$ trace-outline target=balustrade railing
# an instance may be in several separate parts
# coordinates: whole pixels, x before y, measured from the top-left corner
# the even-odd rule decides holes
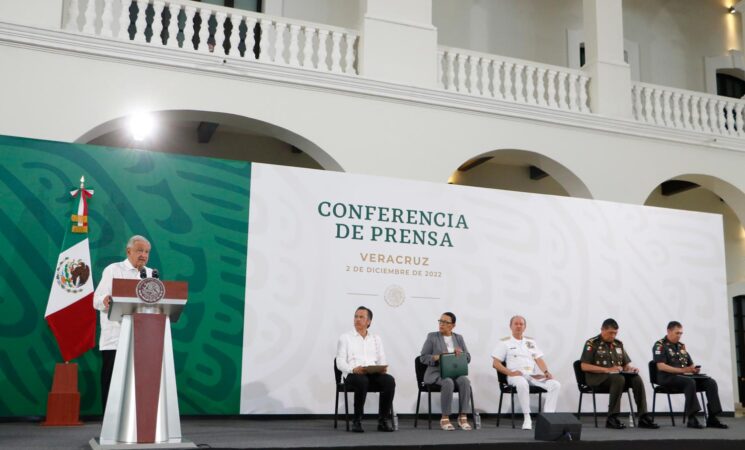
[[[63,12],[63,30],[144,44],[230,58],[273,63],[337,73],[357,74],[357,49],[358,35],[356,31],[294,20],[185,0],[66,0]]]
[[[443,89],[476,96],[480,96],[577,112],[590,113],[588,102],[589,77],[580,71],[571,69],[454,48],[441,47],[439,48],[438,67],[438,81]]]
[[[697,92],[635,82],[632,86],[632,98],[634,118],[638,121],[666,127],[702,132],[726,136],[745,137],[743,111],[745,107],[745,100],[719,96]]]

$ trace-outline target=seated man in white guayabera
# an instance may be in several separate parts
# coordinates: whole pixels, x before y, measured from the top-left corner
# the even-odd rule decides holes
[[[541,387],[547,391],[545,404],[543,410],[547,412],[555,412],[561,385],[553,376],[548,369],[543,357],[543,353],[532,338],[523,335],[527,325],[524,316],[513,316],[510,320],[511,335],[500,340],[492,354],[493,360],[493,367],[499,372],[507,376],[508,384],[515,386],[517,390],[517,396],[524,418],[522,429],[532,429],[532,423],[530,412],[530,397],[529,393],[530,385]]]

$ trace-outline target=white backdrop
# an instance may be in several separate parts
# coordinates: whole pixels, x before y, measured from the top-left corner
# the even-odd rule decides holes
[[[339,335],[351,329],[355,307],[363,304],[374,311],[371,331],[381,335],[397,388],[393,407],[401,414],[415,411],[416,389],[413,360],[442,312],[451,311],[457,315],[456,332],[463,335],[473,358],[469,368],[477,411],[497,412],[498,389],[490,355],[497,340],[509,334],[508,318],[519,313],[527,318],[527,335],[534,337],[545,352],[548,366],[562,384],[559,411],[576,411],[578,395],[572,368],[586,339],[597,334],[603,319],[613,316],[620,324],[619,335],[634,363],[641,369],[652,409],[647,370],[653,343],[664,335],[667,322],[675,319],[684,323],[684,341],[697,364],[718,381],[724,410],[732,410],[731,362],[721,216],[605,202],[256,164],[252,166],[241,400],[241,414],[330,414],[334,403],[333,360]],[[323,201],[463,214],[469,229],[452,229],[322,217],[317,206]],[[371,225],[449,232],[453,247],[374,242],[368,239]],[[366,262],[361,257],[368,253],[428,258],[428,267]],[[336,222],[362,224],[367,230],[362,240],[335,239]],[[411,269],[440,273],[439,277],[369,273],[368,268]],[[383,295],[392,286],[400,287],[405,296],[402,304],[392,307]],[[368,411],[377,411],[377,395],[369,395]],[[608,396],[600,396],[598,406],[605,411]],[[666,411],[666,401],[658,397],[658,408]],[[682,396],[676,396],[674,407],[682,408]],[[589,398],[582,410],[591,411]]]

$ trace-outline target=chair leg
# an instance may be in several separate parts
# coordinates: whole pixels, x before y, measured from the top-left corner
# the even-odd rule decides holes
[[[578,408],[577,417],[578,420],[582,419],[581,418],[581,410],[583,393],[581,392],[580,392]]]
[[[334,422],[334,429],[337,429],[338,413],[339,393],[338,389],[337,388],[335,403]]]
[[[669,407],[670,416],[672,424],[672,426],[676,427],[675,426],[674,413],[673,413],[671,401],[670,394],[667,394],[668,401]]]
[[[704,391],[700,392],[701,402],[704,414],[704,419],[707,420],[708,418],[708,413],[705,400],[704,397]]]
[[[629,402],[630,407],[630,411],[632,419],[632,424],[633,422],[634,427],[636,427],[635,413],[633,408],[633,404],[630,390],[627,390],[627,394]]]
[[[428,390],[428,428],[430,429],[432,428],[431,409],[431,391]]]
[[[542,394],[543,393],[539,392],[539,402],[538,409],[539,415],[542,411]]]
[[[593,390],[592,394],[593,402],[593,411],[595,426],[597,429],[598,425],[597,415],[596,400],[595,393]]]
[[[514,417],[515,416],[514,409],[514,392],[511,392],[511,421],[513,430],[515,428],[515,424]]]
[[[474,428],[475,426],[475,405],[473,395],[473,391],[471,387],[470,390],[470,397],[472,409],[471,414],[472,412],[472,419],[474,422]]]
[[[651,413],[653,421],[655,417],[656,398],[657,391],[654,391],[654,386],[653,388],[653,405]]]
[[[346,389],[344,389],[345,410],[346,432],[350,430],[349,424],[348,411],[348,397]]]
[[[499,402],[497,419],[497,423],[496,424],[498,428],[500,425],[501,414],[502,408],[503,397],[504,393],[500,391],[500,395]]]
[[[421,396],[422,392],[420,390],[418,393],[418,397],[417,401],[415,417],[415,425],[414,423],[415,428],[417,428],[418,422],[419,413]]]

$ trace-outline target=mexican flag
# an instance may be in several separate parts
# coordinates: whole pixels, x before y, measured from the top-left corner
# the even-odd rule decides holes
[[[56,266],[45,315],[46,320],[56,338],[64,361],[71,361],[95,346],[96,315],[93,305],[93,296],[94,292],[92,276],[88,234],[88,200],[93,196],[93,190],[84,189],[84,178],[81,178],[80,188],[70,192],[75,208],[71,217],[72,224],[67,228]]]

